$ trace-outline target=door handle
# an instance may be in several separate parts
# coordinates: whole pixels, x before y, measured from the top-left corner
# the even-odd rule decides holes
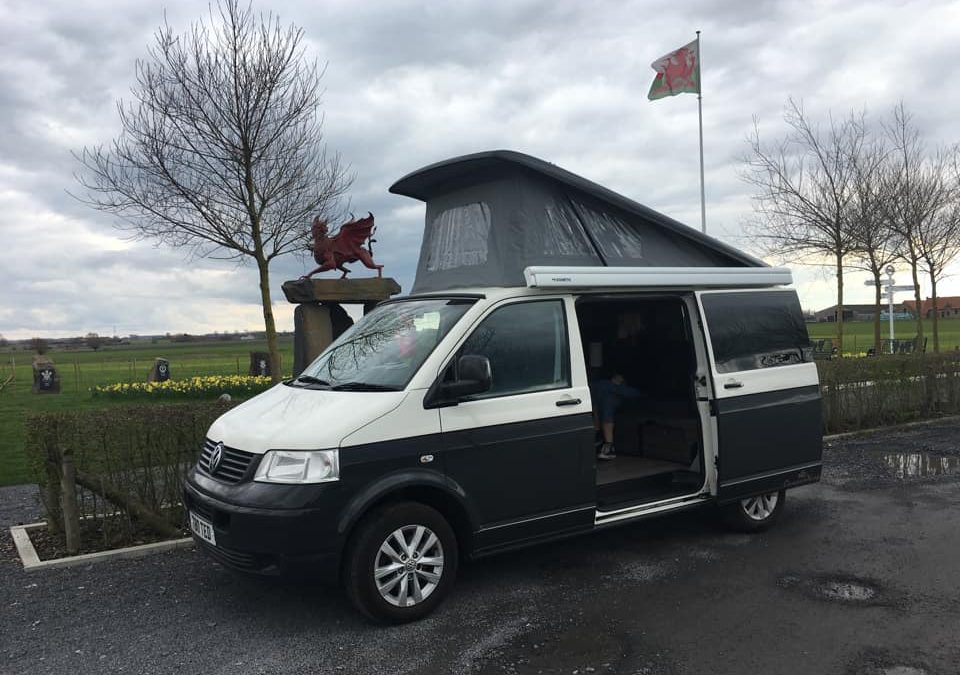
[[[729,381],[724,384],[724,389],[735,389],[743,387],[743,383],[739,381]]]
[[[578,398],[570,398],[568,399],[562,399],[556,402],[556,406],[560,407],[563,406],[579,405],[582,401]]]

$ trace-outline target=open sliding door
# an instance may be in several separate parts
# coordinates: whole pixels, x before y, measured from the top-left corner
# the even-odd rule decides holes
[[[774,289],[735,291],[703,291],[696,293],[707,338],[713,391],[713,411],[717,419],[718,443],[717,470],[717,499],[727,501],[816,481],[820,477],[822,457],[822,410],[817,371],[798,299],[794,290]]]

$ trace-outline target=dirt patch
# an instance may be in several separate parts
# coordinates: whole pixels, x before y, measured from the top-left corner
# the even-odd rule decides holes
[[[136,522],[125,523],[122,528],[104,520],[81,521],[80,528],[81,547],[78,554],[92,553],[168,540],[166,536],[157,534],[152,530]],[[52,533],[45,526],[26,530],[41,561],[62,558],[68,556],[63,538]],[[180,533],[181,538],[189,535],[185,530]]]

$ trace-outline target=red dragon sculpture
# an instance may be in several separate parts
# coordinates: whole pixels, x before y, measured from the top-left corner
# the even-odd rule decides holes
[[[373,213],[369,213],[366,218],[354,219],[342,225],[336,235],[329,237],[327,221],[315,217],[311,228],[314,241],[311,249],[318,267],[301,278],[309,278],[315,274],[335,269],[343,272],[341,278],[345,278],[350,271],[343,265],[360,261],[366,268],[378,270],[378,277],[382,277],[383,266],[375,263],[372,256],[372,236],[375,230]],[[363,247],[367,242],[367,248]]]

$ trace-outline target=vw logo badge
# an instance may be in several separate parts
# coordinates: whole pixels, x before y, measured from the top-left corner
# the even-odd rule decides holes
[[[224,446],[222,442],[217,442],[209,459],[208,467],[211,474],[215,473],[222,461]]]

